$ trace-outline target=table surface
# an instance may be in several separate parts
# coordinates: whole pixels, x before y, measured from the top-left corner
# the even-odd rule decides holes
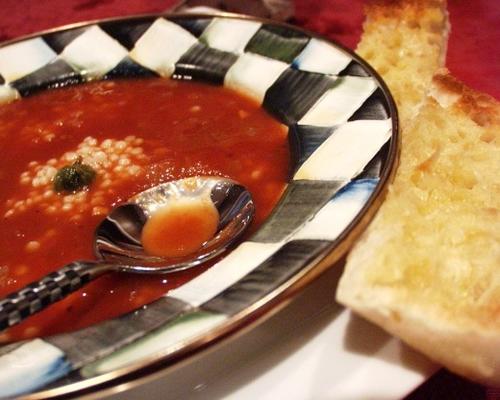
[[[500,2],[496,0],[449,0],[448,5],[452,28],[448,47],[447,66],[453,74],[473,88],[488,93],[500,100],[500,15]],[[22,35],[70,23],[108,17],[165,11],[180,2],[179,0],[78,0],[2,0],[0,19],[0,42]],[[364,0],[295,0],[295,23],[310,30],[334,39],[351,48],[355,48],[362,32],[363,10]],[[229,8],[246,11],[252,7],[248,3],[256,3],[257,0],[241,2],[234,0],[218,0],[230,4]],[[202,0],[198,3],[215,3],[218,1]],[[287,0],[273,0],[277,2]]]
[[[448,48],[446,65],[454,75],[476,90],[480,90],[500,99],[500,2],[496,0],[448,0],[448,6],[452,28]],[[23,35],[71,23],[109,17],[146,13],[162,12],[180,3],[174,0],[2,0],[2,10],[0,16],[0,42]],[[364,0],[296,0],[293,4],[295,8],[293,23],[337,41],[353,49],[359,41],[362,30]],[[442,370],[407,397],[407,400],[428,399],[500,399],[500,391],[474,384]],[[197,3],[224,3],[229,10],[248,12],[258,0],[241,2],[229,0],[209,1]]]

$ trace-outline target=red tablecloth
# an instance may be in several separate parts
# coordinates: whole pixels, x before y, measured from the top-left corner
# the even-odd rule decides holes
[[[473,88],[488,93],[500,100],[500,0],[448,0],[448,6],[452,28],[448,45],[447,60],[447,66],[453,74]],[[336,39],[351,48],[355,48],[361,34],[363,0],[342,0],[318,1],[296,0],[296,17],[299,24],[309,29],[323,34],[331,38]]]
[[[500,100],[500,0],[449,0],[449,6],[452,29],[449,43],[447,65],[453,74],[475,89],[485,91]],[[0,42],[21,35],[65,24],[113,16],[164,11],[180,1],[177,0],[16,0],[2,0],[0,19]],[[351,48],[355,48],[361,33],[363,0],[295,0],[296,22],[302,26],[337,40]]]
[[[500,0],[449,0],[449,8],[452,27],[448,51],[447,65],[453,74],[473,88],[486,92],[500,100]],[[143,13],[162,12],[179,3],[175,0],[2,0],[0,19],[0,42],[22,35],[70,23],[109,17]],[[363,16],[362,11],[364,0],[295,0],[295,22],[299,25],[338,41],[354,49],[361,35]],[[500,391],[491,390],[467,381],[442,370],[408,397],[408,400],[427,399],[477,399],[500,400]],[[244,0],[237,7],[247,7],[253,0]]]

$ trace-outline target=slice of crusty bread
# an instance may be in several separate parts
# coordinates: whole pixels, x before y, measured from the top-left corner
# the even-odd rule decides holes
[[[400,165],[387,197],[375,219],[350,254],[337,291],[337,299],[451,370],[489,385],[500,386],[500,181],[497,174],[500,163],[500,103],[488,96],[472,91],[453,78],[444,70],[434,76],[431,92],[422,106],[419,114],[403,133]]]
[[[448,25],[445,0],[370,0],[366,9],[367,17],[358,52],[376,68],[386,81],[396,100],[400,112],[402,135],[402,151],[399,169],[386,201],[373,222],[349,256],[337,293],[338,300],[454,371],[488,384],[500,386],[500,261],[499,182],[495,174],[499,164],[499,104],[493,99],[470,90],[443,71],[434,75],[445,59]]]
[[[412,120],[424,98],[436,70],[444,65],[449,28],[448,14],[446,8],[446,0],[369,0],[365,8],[366,18],[363,28],[364,32],[356,51],[371,64],[384,79],[388,85],[394,97],[398,107],[402,126]]]

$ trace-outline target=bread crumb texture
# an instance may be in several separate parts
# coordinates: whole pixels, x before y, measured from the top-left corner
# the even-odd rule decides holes
[[[444,65],[449,25],[445,0],[369,0],[365,9],[367,17],[363,27],[364,33],[356,51],[372,65],[388,84],[397,104],[402,124],[412,119],[425,96],[435,71]]]
[[[473,92],[442,70],[434,78],[431,92],[414,121],[403,131],[400,164],[387,198],[373,222],[350,254],[337,294],[340,301],[352,307],[455,371],[488,383],[500,386],[500,183],[498,176],[500,161],[500,103],[489,96]],[[422,327],[412,326],[407,320],[422,322]],[[395,312],[400,313],[398,322],[390,316]]]
[[[377,252],[374,264],[386,265],[382,269],[374,268],[367,276],[371,284],[398,287],[404,283],[403,296],[410,300],[409,296],[422,296],[458,322],[469,323],[473,321],[487,327],[500,329],[500,183],[497,170],[500,165],[500,150],[499,146],[500,126],[497,118],[488,119],[487,115],[500,115],[498,103],[482,104],[484,120],[480,126],[464,110],[480,108],[473,97],[466,94],[451,107],[445,110],[432,97],[425,105],[416,121],[402,139],[401,160],[397,175],[383,210],[383,225],[393,231],[384,233],[392,238]]]

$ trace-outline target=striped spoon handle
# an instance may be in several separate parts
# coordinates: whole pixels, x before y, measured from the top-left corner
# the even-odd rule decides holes
[[[18,291],[12,293],[0,300],[0,331],[19,323],[28,317],[44,309],[50,305],[60,300],[79,289],[98,276],[105,272],[105,264],[93,262],[79,261],[75,261],[33,283],[26,286]]]

